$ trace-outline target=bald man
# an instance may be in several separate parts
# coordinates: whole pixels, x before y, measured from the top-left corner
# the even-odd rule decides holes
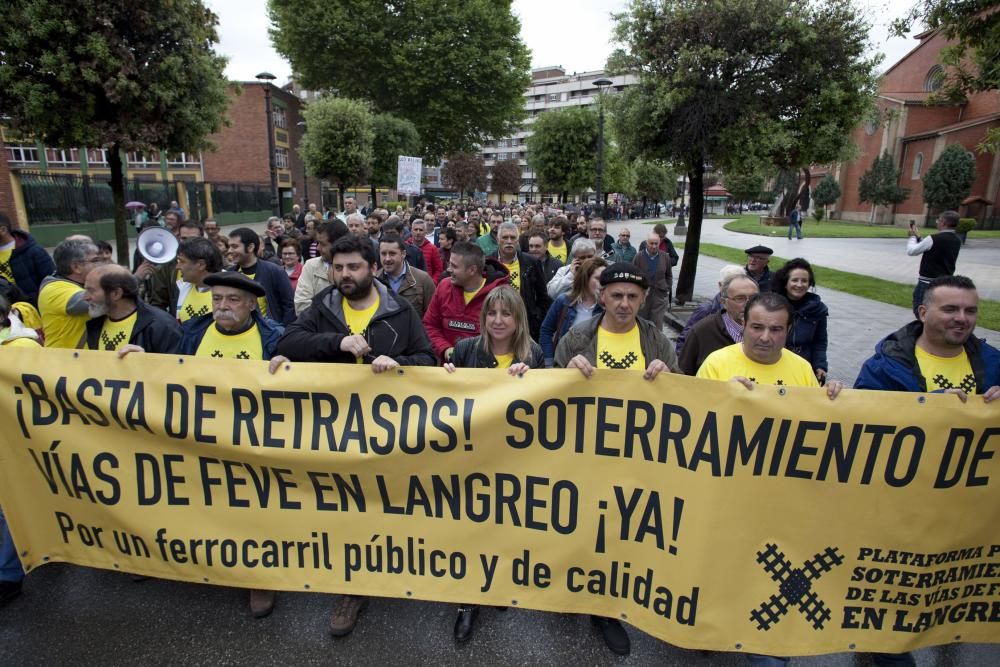
[[[93,350],[119,351],[123,346],[130,344],[142,347],[145,351],[155,353],[169,353],[173,351],[180,339],[180,327],[176,319],[164,311],[147,305],[138,298],[139,280],[123,266],[110,264],[96,267],[87,274],[84,284],[84,300],[91,318],[86,325],[86,348]]]

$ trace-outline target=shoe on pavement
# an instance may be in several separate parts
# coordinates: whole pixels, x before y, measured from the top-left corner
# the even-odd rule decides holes
[[[472,636],[474,624],[479,612],[478,605],[459,608],[454,628],[454,637],[457,642],[462,643],[466,642]]]
[[[271,590],[250,590],[250,609],[254,618],[263,618],[269,615],[273,610],[276,598],[276,592]]]
[[[591,615],[591,621],[600,631],[608,648],[616,654],[624,656],[630,654],[630,641],[626,631],[619,621],[615,619]]]
[[[342,637],[352,632],[360,614],[367,606],[369,598],[364,596],[342,595],[335,608],[331,617],[329,626],[331,635],[335,637]]]
[[[0,608],[20,595],[22,590],[22,581],[0,581]]]

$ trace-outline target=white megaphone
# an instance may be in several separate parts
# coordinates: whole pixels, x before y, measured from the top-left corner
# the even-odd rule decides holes
[[[137,239],[137,248],[142,257],[155,264],[161,264],[169,262],[175,258],[179,244],[178,239],[169,231],[161,227],[150,227],[140,233]]]

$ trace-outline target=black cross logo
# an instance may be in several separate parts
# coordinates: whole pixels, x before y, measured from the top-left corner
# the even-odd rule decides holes
[[[189,304],[185,306],[185,312],[189,318],[193,318],[205,315],[209,313],[209,310],[207,306],[202,306],[200,309],[196,310]]]
[[[0,264],[0,277],[6,278],[9,282],[14,282],[14,277],[12,271],[11,266],[9,261],[2,261]]]
[[[250,355],[245,351],[241,351],[234,357],[237,359],[243,360],[247,360],[251,359]]]
[[[104,350],[111,351],[117,350],[118,346],[125,341],[126,335],[124,332],[120,331],[110,338],[107,335],[103,330],[101,333],[101,342],[104,347]]]
[[[958,388],[967,393],[974,393],[976,388],[976,384],[974,375],[968,374],[963,377],[957,388]],[[933,379],[934,384],[941,389],[951,389],[956,387],[950,381],[942,375],[938,374]]]
[[[224,354],[220,351],[219,350],[215,350],[211,353],[211,357],[216,358],[223,358]]]
[[[633,352],[631,351],[619,361],[607,351],[602,351],[600,355],[600,359],[609,369],[626,369],[631,368],[634,363],[638,360],[638,356]]]
[[[757,552],[757,561],[774,581],[779,583],[778,593],[773,595],[758,608],[750,611],[750,620],[757,624],[757,629],[767,631],[783,617],[791,607],[798,607],[799,612],[818,630],[823,628],[825,622],[831,619],[832,614],[830,610],[811,588],[812,582],[819,579],[821,575],[843,563],[843,557],[835,547],[829,547],[806,562],[799,568],[794,568],[775,544],[767,544],[764,550]]]

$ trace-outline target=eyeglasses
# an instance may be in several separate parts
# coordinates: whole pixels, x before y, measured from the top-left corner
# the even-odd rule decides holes
[[[752,295],[728,296],[729,295],[722,297],[724,298],[738,304],[743,304],[747,302]]]

